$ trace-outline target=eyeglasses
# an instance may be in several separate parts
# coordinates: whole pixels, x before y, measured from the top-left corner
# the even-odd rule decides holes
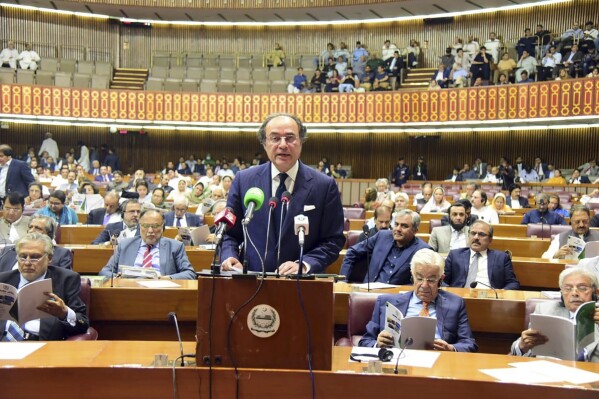
[[[441,279],[439,278],[431,278],[415,277],[415,282],[418,284],[422,284],[426,281],[429,285],[435,285]]]
[[[53,207],[61,206],[65,205],[63,203],[59,202],[49,202],[49,205]]]
[[[271,144],[276,145],[280,144],[283,139],[284,139],[286,143],[291,145],[296,143],[298,139],[298,137],[294,135],[280,136],[273,136],[268,136],[268,140]]]
[[[489,234],[483,232],[469,231],[469,236],[473,237],[478,236],[482,238],[485,238],[489,236]]]
[[[162,224],[147,224],[144,223],[140,224],[140,226],[145,229],[150,229],[157,230],[161,228],[162,228]]]
[[[20,208],[16,208],[4,207],[3,210],[9,213],[17,213],[23,210]]]
[[[47,254],[42,254],[44,255],[33,255],[25,256],[19,255],[17,258],[18,261],[23,263],[28,261],[32,264],[34,265],[41,261]]]
[[[564,293],[570,293],[574,290],[583,294],[587,293],[592,288],[586,285],[571,286],[567,285],[569,286],[565,286],[560,290]]]

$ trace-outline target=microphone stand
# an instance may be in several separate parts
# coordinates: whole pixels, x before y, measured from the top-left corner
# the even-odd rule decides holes
[[[276,266],[275,268],[276,278],[280,277],[279,271],[280,261],[281,242],[282,238],[282,229],[284,216],[288,210],[289,196],[292,194],[286,195],[288,192],[284,192],[281,199],[281,211],[279,225],[277,249]]]
[[[365,224],[363,227],[363,231],[365,235],[366,239],[366,247],[367,251],[366,256],[367,265],[366,263],[367,284],[367,292],[370,292],[370,281],[369,268],[371,255],[368,249],[369,235],[370,230],[369,230],[367,225]]]
[[[401,349],[395,364],[394,373],[395,374],[397,375],[399,373],[398,366],[399,361],[402,355],[407,347],[412,345],[413,344],[413,340],[412,337],[408,337],[404,343],[403,347],[400,346]]]

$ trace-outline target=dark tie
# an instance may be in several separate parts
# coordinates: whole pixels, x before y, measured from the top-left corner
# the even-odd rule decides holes
[[[181,218],[177,218],[176,227],[181,227]]]
[[[280,173],[279,176],[279,185],[276,191],[275,195],[280,201],[282,196],[282,195],[287,189],[285,183],[286,180],[288,176],[286,173]]]
[[[478,267],[479,259],[482,255],[478,252],[476,252],[473,257],[472,261],[469,267],[466,282],[464,287],[469,288],[471,283],[475,281],[478,273]]]

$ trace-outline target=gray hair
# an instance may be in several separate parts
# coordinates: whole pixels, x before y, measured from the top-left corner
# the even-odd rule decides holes
[[[542,201],[540,200],[544,200],[547,204],[549,200],[549,196],[547,194],[543,193],[540,193],[535,196],[535,201],[538,203]]]
[[[386,185],[388,188],[389,184],[389,183],[388,179],[384,178],[380,178],[376,180],[375,184],[377,185],[381,183]]]
[[[304,142],[307,138],[307,130],[305,126],[301,120],[296,116],[291,114],[285,113],[273,113],[266,117],[259,129],[257,134],[259,142],[262,144],[264,144],[266,140],[266,128],[269,123],[274,119],[278,117],[287,117],[291,119],[295,122],[298,127],[298,130],[300,141]]]
[[[421,222],[421,218],[419,214],[409,209],[399,210],[395,215],[396,222],[398,218],[406,215],[411,217],[412,221],[412,227],[417,231]]]
[[[560,274],[558,279],[559,283],[560,290],[563,289],[564,279],[569,276],[574,274],[582,276],[587,278],[591,281],[592,287],[596,290],[599,286],[598,278],[596,274],[584,268],[580,267],[574,267],[570,268],[565,268]]]
[[[483,225],[488,227],[489,231],[489,235],[492,239],[494,233],[493,226],[490,224],[483,220],[477,219],[478,220],[474,221],[470,227],[471,230],[477,224]]]
[[[173,208],[174,210],[174,206],[179,205],[183,205],[186,207],[188,207],[189,203],[188,199],[184,197],[178,197],[173,203]]]
[[[32,243],[42,242],[44,245],[44,253],[48,255],[50,259],[54,252],[54,246],[51,240],[48,235],[37,233],[28,233],[20,238],[15,245],[15,250],[19,256],[21,249],[25,244]]]
[[[410,263],[410,267],[412,275],[414,275],[416,266],[419,265],[423,265],[436,266],[438,269],[438,276],[443,275],[445,266],[445,262],[442,256],[437,253],[431,249],[424,248],[415,252]]]
[[[31,221],[39,219],[44,221],[45,225],[44,227],[46,232],[46,233],[50,239],[54,239],[55,237],[56,232],[57,228],[57,222],[52,218],[44,215],[36,214],[35,214],[30,217],[30,223],[31,225]]]

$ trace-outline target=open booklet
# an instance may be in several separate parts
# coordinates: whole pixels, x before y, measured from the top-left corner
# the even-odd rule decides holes
[[[552,315],[530,314],[530,324],[531,328],[539,331],[548,338],[548,342],[533,348],[533,354],[537,356],[548,356],[558,358],[564,360],[575,360],[578,354],[585,347],[594,341],[595,325],[593,318],[596,302],[587,302],[579,307],[576,312],[573,320],[562,317]]]
[[[586,244],[584,240],[578,237],[574,236],[569,236],[568,239],[567,244],[572,250],[572,254],[566,255],[564,259],[581,259],[585,257],[584,251]]]
[[[432,348],[434,343],[436,326],[437,322],[436,318],[415,316],[416,317],[404,317],[403,313],[392,304],[387,301],[385,315],[385,331],[389,332],[393,337],[395,347],[405,348],[405,342],[411,337],[412,343],[409,349],[428,349]]]
[[[52,316],[47,313],[36,308],[41,305],[49,298],[44,292],[52,293],[52,279],[45,279],[43,280],[35,281],[26,285],[19,290],[11,285],[0,283],[0,320],[11,320],[17,322],[20,326],[29,321]],[[18,320],[15,320],[9,312],[18,300],[19,301],[18,312]]]

